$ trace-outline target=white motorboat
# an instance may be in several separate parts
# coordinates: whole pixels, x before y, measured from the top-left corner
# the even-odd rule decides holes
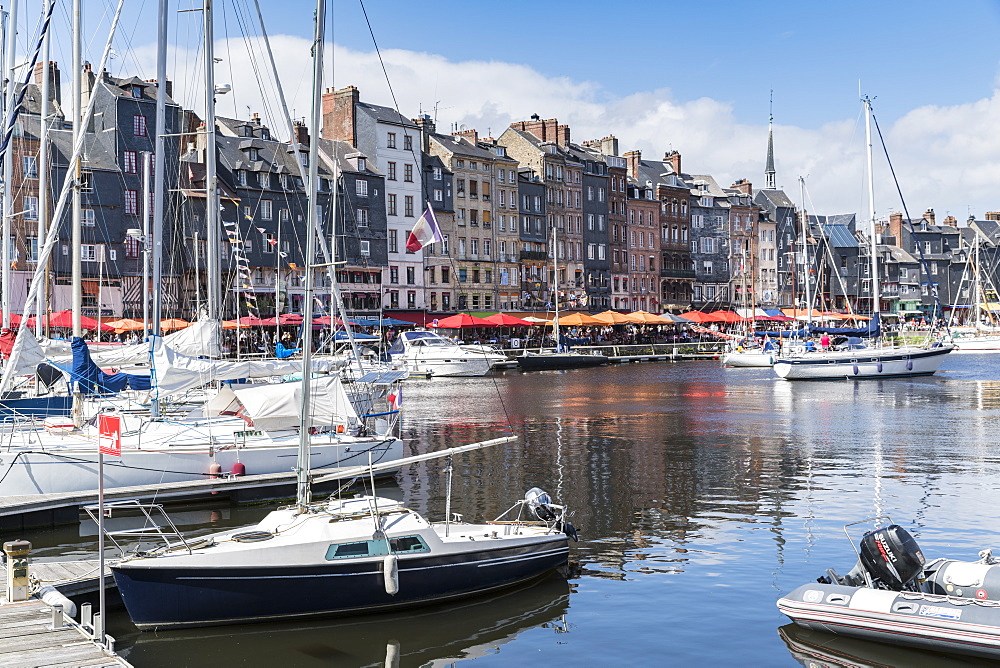
[[[831,350],[796,353],[776,358],[773,366],[776,374],[785,380],[871,379],[926,375],[934,374],[939,368],[945,356],[953,350],[953,346],[939,343],[924,347],[865,347],[853,346],[845,350]]]
[[[857,565],[845,576],[840,576],[831,568],[818,581],[803,585],[778,600],[777,607],[798,625],[835,634],[943,652],[951,652],[995,659],[1000,657],[1000,566],[987,549],[981,552],[976,562],[936,559],[928,562],[910,534],[887,518],[874,518],[891,522],[862,536]]]
[[[476,524],[450,518],[432,523],[397,501],[366,495],[348,499],[333,498],[322,504],[304,504],[272,511],[258,524],[187,541],[181,535],[158,549],[134,552],[111,567],[130,618],[140,630],[233,624],[271,620],[379,612],[458,599],[527,582],[567,563],[569,539],[577,533],[564,519],[565,509],[552,503],[547,494],[535,488],[494,521]],[[400,465],[435,458],[511,440],[504,438],[399,460]],[[360,468],[352,475],[365,475],[377,467]]]
[[[488,373],[495,359],[495,354],[480,350],[470,350],[443,336],[428,330],[402,331],[388,351],[390,356],[394,362],[402,362],[411,375],[436,377],[449,376],[482,376]]]
[[[726,353],[722,359],[724,365],[731,367],[769,367],[773,366],[776,359],[776,351],[766,351],[762,348],[742,350],[734,350]]]

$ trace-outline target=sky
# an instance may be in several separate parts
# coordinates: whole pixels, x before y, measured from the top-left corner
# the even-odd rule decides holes
[[[794,2],[607,3],[588,0],[484,1],[428,0],[422,3],[369,0],[364,4],[388,74],[387,84],[359,0],[333,0],[326,87],[358,86],[364,101],[398,107],[404,115],[432,114],[442,133],[463,125],[497,137],[509,124],[535,113],[570,125],[575,142],[615,134],[623,151],[637,149],[654,160],[670,149],[681,152],[683,172],[713,175],[724,188],[740,177],[763,186],[769,111],[773,109],[777,185],[815,214],[867,213],[861,95],[870,96],[909,214],[918,218],[927,207],[962,220],[1000,209],[1000,54],[995,41],[1000,25],[1000,2]],[[233,92],[219,99],[219,114],[245,117],[256,111],[275,130],[283,125],[261,43],[252,0],[215,0],[217,84],[231,83]],[[306,0],[260,0],[292,115],[304,118],[308,106],[313,3]],[[170,73],[179,101],[200,110],[200,12],[173,11],[201,5],[197,0],[172,3]],[[114,75],[154,77],[155,0],[129,1],[109,68]],[[106,36],[111,0],[85,0],[87,58],[97,63]],[[881,218],[903,207],[876,138],[876,215]],[[68,8],[56,9],[54,59],[68,65]],[[37,0],[21,10],[22,39],[27,45],[34,30]]]

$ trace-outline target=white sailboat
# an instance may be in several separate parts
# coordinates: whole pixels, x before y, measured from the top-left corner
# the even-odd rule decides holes
[[[977,235],[974,244],[972,263],[972,281],[973,287],[971,305],[973,313],[970,325],[949,327],[951,341],[958,352],[1000,352],[1000,325],[988,305],[996,301],[987,299],[987,290],[983,287],[984,278],[989,276],[983,269],[980,256],[981,239]],[[991,285],[991,295],[997,295],[996,286]]]
[[[927,345],[881,346],[853,345],[845,349],[831,349],[823,351],[807,351],[778,357],[773,367],[778,377],[788,380],[852,379],[901,377],[933,374],[938,370],[945,356],[954,350],[953,345],[927,341]],[[872,166],[871,101],[865,97],[868,190],[870,218],[870,274],[872,278],[872,333],[880,325],[878,315],[881,300],[879,291],[877,233],[875,216]]]

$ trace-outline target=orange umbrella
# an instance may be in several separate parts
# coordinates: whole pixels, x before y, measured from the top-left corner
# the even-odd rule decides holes
[[[559,316],[559,322],[560,326],[580,326],[603,325],[608,323],[586,314],[576,312],[578,313],[572,313],[566,316]]]
[[[123,319],[105,322],[104,324],[115,329],[116,334],[131,331],[140,331],[144,329],[144,323],[133,319],[125,318]]]
[[[673,324],[673,321],[669,320],[648,312],[642,311],[636,311],[626,316],[629,322],[640,324]]]
[[[235,320],[229,321],[222,321],[222,329],[226,330],[248,328],[250,327],[250,325],[241,323]]]
[[[597,314],[593,317],[601,321],[605,324],[622,324],[635,322],[626,315],[616,311],[610,310]]]
[[[161,321],[161,330],[166,331],[187,328],[191,323],[181,319],[165,319]]]

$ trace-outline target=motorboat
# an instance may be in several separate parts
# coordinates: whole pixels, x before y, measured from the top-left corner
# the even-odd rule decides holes
[[[776,353],[773,351],[766,351],[762,348],[754,348],[756,349],[738,350],[734,350],[726,353],[722,359],[724,365],[730,367],[772,367],[776,359]]]
[[[274,620],[380,612],[459,599],[527,582],[567,563],[569,537],[576,537],[576,530],[564,519],[566,511],[535,487],[496,520],[473,524],[448,516],[449,498],[444,522],[431,522],[400,502],[371,494],[298,505],[274,510],[255,525],[217,533],[191,541],[180,536],[155,549],[135,551],[111,567],[126,609],[139,630],[236,624]],[[398,460],[399,465],[436,458],[512,440],[501,438]],[[366,477],[378,465],[338,474]]]
[[[917,666],[933,666],[937,668],[969,668],[970,658],[959,655],[948,655],[936,652],[931,654],[923,650],[848,637],[810,629],[790,623],[778,628],[779,636],[786,646],[792,658],[805,668],[911,668]]]
[[[978,561],[964,561],[939,558],[927,562],[914,537],[886,516],[862,522],[876,521],[881,525],[864,534],[855,550],[859,558],[853,569],[842,577],[831,568],[815,582],[803,585],[778,600],[777,607],[798,625],[811,629],[857,638],[944,652],[950,652],[1000,660],[1000,563],[988,549],[980,552]]]
[[[495,359],[484,351],[467,349],[454,341],[435,332],[427,330],[402,331],[389,349],[388,353],[393,362],[402,362],[410,373],[415,376],[447,377],[454,376],[482,376],[488,373]]]

